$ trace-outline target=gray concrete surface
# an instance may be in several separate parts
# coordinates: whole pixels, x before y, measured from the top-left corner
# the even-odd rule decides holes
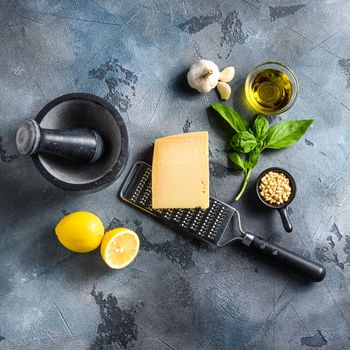
[[[144,0],[128,1],[106,0],[1,0],[0,5],[0,263],[0,349],[248,349],[350,349],[350,224],[349,217],[350,55],[348,34],[350,29],[350,2],[346,0],[314,0],[178,1]],[[57,96],[74,91],[90,92],[106,98],[118,108],[126,122],[130,135],[131,154],[128,169],[135,159],[140,159],[155,138],[184,131],[209,130],[211,155],[211,194],[230,204],[241,183],[242,175],[230,169],[226,158],[224,134],[207,113],[208,104],[219,101],[215,91],[205,95],[188,94],[184,84],[184,73],[200,56],[215,61],[222,68],[229,65],[236,66],[237,74],[232,84],[233,96],[227,103],[248,116],[254,115],[242,103],[242,85],[248,72],[254,65],[269,60],[277,60],[292,66],[300,82],[300,94],[292,110],[270,121],[313,117],[317,120],[303,139],[291,149],[264,154],[254,171],[246,195],[235,206],[242,214],[244,228],[323,263],[327,270],[327,278],[320,284],[306,284],[258,258],[233,246],[217,249],[184,237],[125,205],[116,197],[124,176],[105,190],[90,195],[65,192],[54,187],[40,176],[30,159],[17,157],[14,141],[15,130],[22,119],[34,117],[45,104]],[[108,228],[124,225],[136,230],[143,241],[136,262],[121,271],[107,269],[97,251],[89,254],[74,254],[64,249],[57,241],[53,232],[54,226],[65,214],[77,210],[87,210],[97,213]],[[261,208],[254,197],[254,179],[268,166],[280,166],[289,170],[297,180],[298,194],[289,211],[296,230],[290,234],[284,233],[278,213]]]

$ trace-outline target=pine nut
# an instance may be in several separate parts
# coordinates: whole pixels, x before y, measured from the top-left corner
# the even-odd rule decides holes
[[[270,171],[262,177],[258,189],[259,187],[261,197],[268,203],[280,205],[284,203],[288,202],[291,195],[292,190],[289,184],[289,179],[285,174],[276,172]]]

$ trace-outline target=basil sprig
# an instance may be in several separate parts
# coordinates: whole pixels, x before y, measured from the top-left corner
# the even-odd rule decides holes
[[[211,107],[228,123],[235,133],[230,142],[231,147],[233,152],[229,153],[228,157],[233,164],[235,168],[242,170],[245,174],[245,178],[240,191],[234,200],[239,200],[243,194],[249,180],[251,172],[257,163],[261,152],[265,149],[280,149],[289,147],[296,143],[305,133],[314,120],[313,119],[297,120],[290,120],[279,123],[270,128],[267,118],[263,114],[258,114],[254,120],[250,128],[248,122],[235,111],[231,108],[222,104],[212,104]]]

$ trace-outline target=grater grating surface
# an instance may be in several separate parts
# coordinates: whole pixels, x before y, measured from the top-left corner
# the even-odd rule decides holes
[[[223,246],[223,236],[236,210],[224,203],[214,198],[210,197],[210,204],[209,208],[205,210],[199,209],[152,209],[151,203],[152,201],[152,167],[148,164],[144,162],[136,162],[129,174],[121,190],[120,196],[123,200],[156,217],[169,225],[193,235],[200,239],[213,244]]]

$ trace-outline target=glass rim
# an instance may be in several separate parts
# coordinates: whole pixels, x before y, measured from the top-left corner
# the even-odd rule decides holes
[[[252,107],[259,112],[266,115],[277,115],[282,113],[290,109],[294,104],[297,97],[299,93],[299,85],[298,80],[295,74],[292,69],[288,66],[284,64],[274,61],[268,61],[257,65],[250,70],[245,80],[245,88],[244,88],[246,96],[250,96],[249,88],[251,84],[254,74],[262,70],[261,68],[266,67],[264,66],[274,65],[281,68],[281,67],[290,74],[291,78],[291,83],[296,87],[293,90],[291,99],[286,106],[275,112],[266,113],[266,111],[261,110],[252,105]]]

